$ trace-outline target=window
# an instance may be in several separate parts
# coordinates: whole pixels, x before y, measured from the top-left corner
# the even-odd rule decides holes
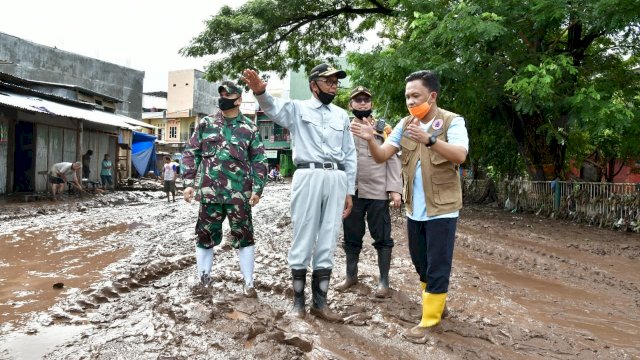
[[[265,140],[270,141],[270,137],[272,136],[272,123],[268,122],[266,123],[261,123],[259,129],[262,139]]]
[[[157,137],[159,141],[163,140],[163,130],[165,129],[159,128],[157,130]]]
[[[194,122],[189,125],[189,131],[188,135],[189,137],[194,133],[195,129],[195,122]]]
[[[166,123],[165,127],[167,130],[167,140],[170,140],[177,141],[179,136],[180,123],[178,120],[174,119],[169,119]]]

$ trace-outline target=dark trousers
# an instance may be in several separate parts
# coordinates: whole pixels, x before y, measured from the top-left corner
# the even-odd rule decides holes
[[[454,247],[457,218],[452,218],[438,219],[427,221],[417,221],[407,218],[407,228],[410,254],[416,270],[420,277],[420,281],[427,283],[427,292],[437,294],[447,292],[451,270]]]
[[[353,207],[349,216],[343,220],[344,238],[343,248],[346,253],[360,253],[365,232],[365,215],[371,236],[374,240],[373,244],[374,248],[379,249],[385,247],[393,247],[394,243],[391,237],[391,227],[388,201],[384,200],[366,199],[358,198],[357,195],[353,197]]]

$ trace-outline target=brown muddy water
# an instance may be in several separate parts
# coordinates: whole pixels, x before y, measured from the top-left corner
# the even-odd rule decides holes
[[[419,345],[406,341],[401,334],[420,320],[420,286],[408,254],[403,213],[392,212],[395,245],[391,273],[392,298],[379,300],[372,295],[377,282],[376,253],[367,234],[359,268],[359,283],[344,294],[329,290],[330,306],[345,317],[344,324],[330,324],[308,315],[304,320],[293,320],[285,314],[291,305],[290,274],[286,260],[292,229],[289,212],[289,184],[268,186],[260,203],[253,209],[257,243],[255,281],[259,295],[257,299],[243,298],[237,252],[225,243],[216,251],[213,275],[216,281],[209,293],[196,290],[193,231],[198,205],[179,202],[167,204],[161,192],[118,192],[78,201],[0,205],[0,359],[168,359],[530,359],[631,359],[640,357],[640,262],[640,240],[637,234],[615,232],[486,207],[465,207],[460,216],[448,304],[450,313],[439,330]],[[344,279],[344,252],[338,248],[331,287]],[[52,287],[56,282],[65,284],[61,289]]]

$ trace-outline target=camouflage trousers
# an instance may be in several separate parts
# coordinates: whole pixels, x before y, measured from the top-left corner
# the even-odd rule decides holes
[[[222,224],[227,216],[229,220],[231,241],[231,246],[236,249],[254,245],[253,229],[251,213],[251,206],[247,203],[241,205],[214,203],[201,203],[198,218],[196,225],[196,233],[197,237],[196,242],[198,247],[208,249],[220,244],[222,240]]]

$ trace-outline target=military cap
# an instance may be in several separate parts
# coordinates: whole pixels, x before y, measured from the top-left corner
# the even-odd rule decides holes
[[[336,75],[338,79],[343,79],[347,76],[345,71],[338,69],[334,68],[334,67],[327,63],[322,63],[313,68],[309,74],[309,82],[320,77],[326,77]]]
[[[359,94],[365,94],[371,97],[372,95],[370,91],[370,90],[365,87],[361,86],[358,86],[352,90],[350,95],[350,99],[352,99]]]
[[[241,87],[240,87],[236,84],[230,81],[223,81],[221,85],[218,87],[218,91],[220,95],[223,91],[229,94],[238,93],[236,94],[242,95],[243,92]]]

